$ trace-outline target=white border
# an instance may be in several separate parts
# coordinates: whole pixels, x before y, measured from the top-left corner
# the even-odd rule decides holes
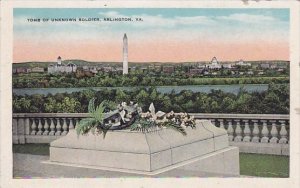
[[[0,83],[1,89],[0,95],[1,115],[0,117],[1,133],[0,137],[1,141],[1,182],[3,187],[23,187],[114,187],[158,187],[167,185],[172,187],[232,187],[300,187],[299,180],[299,171],[300,167],[299,158],[300,129],[299,116],[294,109],[299,108],[300,95],[299,88],[300,73],[299,62],[300,43],[299,32],[300,28],[299,17],[299,2],[280,2],[262,1],[258,2],[252,1],[246,4],[241,1],[235,2],[215,1],[211,2],[193,1],[101,1],[78,1],[74,2],[70,1],[28,1],[24,2],[20,1],[2,1],[1,14],[1,58]],[[88,178],[74,179],[70,178],[58,179],[34,179],[30,180],[12,179],[12,133],[11,128],[12,120],[11,85],[12,81],[11,68],[13,43],[12,20],[13,20],[12,13],[13,8],[53,8],[57,7],[64,8],[198,8],[288,8],[291,10],[290,23],[291,27],[290,32],[290,50],[291,72],[290,119],[290,135],[291,139],[290,150],[290,178],[104,178],[92,179]]]

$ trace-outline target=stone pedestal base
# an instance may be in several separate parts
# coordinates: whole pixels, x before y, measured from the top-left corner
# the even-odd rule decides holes
[[[160,173],[169,169],[180,168],[186,168],[191,170],[195,170],[220,173],[230,175],[239,175],[239,167],[238,148],[234,147],[229,147],[227,134],[225,130],[215,127],[210,121],[204,120],[196,120],[196,128],[192,129],[190,127],[186,129],[187,134],[186,137],[171,129],[163,129],[158,131],[145,133],[126,130],[108,132],[104,140],[101,135],[76,136],[75,131],[71,131],[68,135],[50,143],[50,161],[58,163],[71,164],[92,167],[106,168],[110,170],[123,171],[150,175]]]

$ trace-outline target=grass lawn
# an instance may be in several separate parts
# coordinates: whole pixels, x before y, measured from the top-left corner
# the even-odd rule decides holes
[[[269,177],[289,177],[289,156],[262,155],[264,154],[252,154],[240,153],[240,174],[246,176]],[[17,144],[13,146],[13,153],[21,153],[37,155],[49,155],[49,144],[27,144],[21,145]]]
[[[14,144],[13,147],[13,152],[16,153],[30,154],[35,155],[49,155],[49,149],[50,145],[48,144]]]
[[[240,173],[241,175],[245,175],[263,177],[289,177],[289,157],[287,156],[266,155],[262,154],[252,154],[240,153]]]

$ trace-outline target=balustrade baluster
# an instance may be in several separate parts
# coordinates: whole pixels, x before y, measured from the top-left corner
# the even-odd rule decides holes
[[[44,130],[43,135],[48,135],[49,133],[49,125],[47,119],[45,119],[44,124]]]
[[[285,120],[282,120],[278,122],[282,123],[281,124],[280,134],[280,138],[279,143],[282,144],[287,144],[288,140],[287,139],[287,132],[285,122]]]
[[[25,135],[30,135],[30,119],[29,118],[25,118]]]
[[[57,136],[61,135],[61,126],[59,118],[56,118],[57,122],[55,136],[56,136],[59,135]]]
[[[269,131],[267,127],[267,120],[261,120],[262,124],[263,122],[263,127],[261,133],[262,134],[261,143],[268,143],[269,141]]]
[[[38,118],[38,125],[37,129],[38,127],[38,133],[37,131],[36,135],[42,135],[43,131],[42,132],[43,124],[42,126],[41,118]]]
[[[13,135],[17,135],[18,134],[18,130],[17,132],[18,128],[17,129],[18,125],[18,119],[17,118],[13,118],[12,123],[12,131]]]
[[[70,118],[69,129],[70,130],[74,129],[73,118]],[[75,121],[76,121],[76,120],[75,119]]]
[[[229,141],[233,141],[234,135],[233,137],[234,131],[232,124],[232,121],[230,120],[228,120],[228,125],[227,129],[228,137]]]
[[[214,119],[210,119],[211,123],[214,125],[216,125],[216,120]]]
[[[244,135],[243,142],[250,142],[251,139],[250,134],[251,136],[251,131],[249,125],[249,120],[243,120],[243,121],[245,124],[244,131]]]
[[[36,130],[37,126],[35,120],[36,119],[32,119],[31,131],[31,135],[36,135]]]
[[[67,120],[67,118],[63,118],[63,127],[62,125],[63,131],[61,135],[67,135],[68,131]]]
[[[236,137],[234,139],[235,142],[241,142],[242,140],[242,130],[240,124],[240,120],[234,120],[236,123],[236,130],[235,128]]]
[[[49,135],[52,136],[56,135],[55,134],[55,129],[54,118],[50,118],[50,131]]]
[[[218,119],[218,120],[220,123],[220,128],[224,129],[225,130],[226,130],[224,126],[224,120],[222,119]]]
[[[254,124],[253,131],[252,132],[253,136],[251,142],[258,143],[259,141],[259,131],[258,124],[258,120],[252,120],[252,121]]]
[[[273,123],[272,124],[271,132],[272,138],[270,139],[270,143],[277,143],[279,139],[278,138],[278,132],[276,124],[276,120],[273,120],[269,122]]]

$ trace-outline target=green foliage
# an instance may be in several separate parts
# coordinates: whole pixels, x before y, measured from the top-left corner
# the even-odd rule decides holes
[[[91,90],[71,93],[61,93],[53,95],[27,95],[23,96],[13,95],[13,113],[41,113],[45,112],[50,113],[71,113],[75,112],[80,113],[87,113],[89,102],[93,97],[97,98],[94,103],[100,104],[102,102],[105,107],[104,112],[115,109],[117,103],[124,101],[128,102],[131,101],[137,102],[142,107],[143,111],[148,111],[148,107],[152,101],[155,107],[160,110],[166,112],[173,110],[175,112],[200,113],[235,113],[258,114],[289,114],[289,97],[290,93],[288,84],[270,84],[268,91],[258,92],[252,92],[252,93],[242,90],[237,94],[228,93],[218,90],[214,90],[210,93],[206,93],[187,91],[182,91],[178,93],[173,92],[169,93],[160,93],[154,88],[142,88],[129,91],[125,91],[113,89],[106,89],[99,91],[95,91]]]
[[[94,98],[90,100],[88,108],[88,112],[91,117],[95,119],[97,123],[103,124],[104,112],[104,102],[106,101],[102,101],[100,105],[95,108],[94,102],[95,104],[95,98]]]
[[[76,127],[76,131],[78,135],[83,134],[87,134],[88,132],[92,132],[92,134],[96,134],[94,133],[101,134],[102,132],[104,138],[109,128],[109,127],[104,125],[103,123],[104,117],[104,112],[105,108],[104,103],[106,101],[101,102],[101,103],[99,106],[95,107],[95,98],[94,98],[89,101],[88,110],[88,112],[90,116],[91,117],[82,119]]]
[[[178,124],[171,120],[164,122],[160,123],[156,123],[147,119],[139,117],[140,118],[137,118],[135,122],[130,126],[130,130],[133,131],[148,132],[152,131],[150,132],[156,131],[163,127],[170,128],[180,133],[185,136],[187,135],[185,129]]]
[[[95,127],[95,126],[97,122],[95,118],[85,118],[83,119],[82,119],[76,127],[76,131],[78,135],[81,134],[85,134],[89,132],[91,128]]]
[[[108,87],[141,86],[165,86],[188,85],[218,85],[241,84],[262,84],[277,83],[275,84],[289,83],[289,79],[288,74],[278,73],[268,73],[265,77],[259,76],[231,76],[233,75],[227,76],[228,72],[224,71],[224,73],[221,77],[220,75],[207,77],[199,76],[188,77],[186,74],[164,74],[160,73],[150,74],[151,73],[145,74],[141,73],[137,74],[132,73],[127,75],[125,75],[114,73],[108,73],[100,72],[93,76],[76,76],[76,74],[57,74],[52,75],[48,74],[35,74],[33,73],[27,74],[13,75],[13,88],[61,88],[84,87]]]
[[[153,121],[149,121],[143,118],[139,118],[130,126],[130,130],[133,131],[139,131],[144,132],[155,131],[157,127],[159,127],[159,125],[157,126]]]
[[[187,134],[184,128],[172,121],[168,121],[161,124],[161,126],[165,127],[170,128],[181,133],[182,135],[186,136]]]

